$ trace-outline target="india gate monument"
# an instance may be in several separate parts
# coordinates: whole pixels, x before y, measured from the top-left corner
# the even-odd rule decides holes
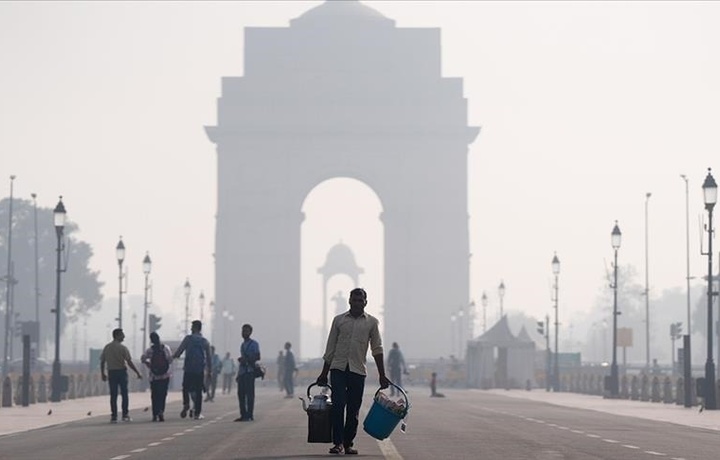
[[[400,28],[390,19],[362,2],[329,0],[291,20],[288,27],[251,27],[244,29],[244,75],[222,77],[222,89],[217,104],[217,125],[206,127],[207,136],[216,145],[218,173],[215,256],[215,303],[236,317],[231,325],[218,313],[213,332],[215,338],[227,333],[231,350],[239,350],[241,323],[252,323],[267,363],[286,340],[299,345],[301,325],[300,287],[302,206],[311,189],[332,178],[353,178],[373,189],[383,207],[378,217],[384,231],[384,305],[380,319],[386,350],[394,340],[400,344],[407,358],[436,358],[451,354],[450,313],[469,304],[469,229],[467,168],[469,147],[480,131],[468,124],[462,79],[441,76],[441,33],[439,28]],[[381,296],[369,291],[369,303]]]

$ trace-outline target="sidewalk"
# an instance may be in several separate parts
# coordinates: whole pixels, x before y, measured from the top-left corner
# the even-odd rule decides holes
[[[561,392],[556,393],[543,390],[537,390],[529,391],[492,389],[494,390],[472,390],[476,391],[484,391],[508,397],[525,399],[563,406],[597,411],[622,416],[626,416],[667,422],[682,425],[720,431],[720,410],[705,411],[699,412],[699,406],[687,408],[681,405],[647,402],[619,399],[605,399],[600,396]]]
[[[99,396],[54,402],[32,404],[27,407],[17,406],[5,408],[0,408],[0,437],[16,433],[65,423],[78,420],[86,417],[103,416],[109,421],[110,416],[109,395]],[[150,391],[143,392],[134,392],[129,394],[129,410],[150,407]],[[178,391],[168,392],[167,403],[182,401],[182,393]],[[122,398],[118,397],[118,407]]]

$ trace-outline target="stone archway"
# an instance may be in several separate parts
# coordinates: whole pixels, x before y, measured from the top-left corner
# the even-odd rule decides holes
[[[218,204],[216,234],[216,304],[233,312],[240,323],[253,323],[256,339],[273,349],[286,341],[300,344],[300,231],[304,217],[300,209],[305,198],[317,184],[339,176],[360,180],[372,189],[382,202],[385,250],[384,339],[401,343],[407,358],[438,357],[450,351],[449,317],[454,306],[469,304],[469,247],[467,197],[467,149],[480,130],[467,125],[467,104],[463,96],[462,79],[441,76],[440,30],[432,28],[396,28],[394,21],[358,1],[328,1],[292,20],[288,28],[246,28],[245,33],[245,68],[243,77],[223,77],[217,125],[206,128],[209,139],[216,144],[218,159]],[[239,330],[234,332],[233,350],[240,344]],[[222,334],[226,323],[218,322],[215,333]]]

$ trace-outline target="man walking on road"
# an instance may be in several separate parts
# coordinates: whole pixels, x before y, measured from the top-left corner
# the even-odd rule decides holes
[[[100,357],[101,380],[109,382],[111,414],[111,423],[117,423],[117,406],[118,388],[121,395],[122,421],[127,422],[131,421],[129,414],[128,383],[127,364],[136,374],[138,379],[142,378],[140,373],[132,361],[129,350],[122,343],[125,337],[123,330],[121,328],[117,328],[112,331],[113,340],[104,347]],[[105,373],[105,366],[107,362],[108,374]]]
[[[244,340],[240,347],[239,369],[237,379],[240,416],[233,421],[239,422],[254,421],[255,380],[255,368],[256,364],[260,359],[260,351],[258,342],[250,338],[253,328],[249,323],[242,326],[242,336]]]
[[[190,416],[197,420],[203,419],[202,410],[202,393],[206,381],[209,381],[211,370],[212,359],[209,342],[201,335],[202,323],[198,320],[193,320],[191,326],[191,333],[185,337],[176,351],[173,356],[174,360],[178,358],[185,352],[185,358],[183,378],[183,408],[180,414],[181,418],[185,418],[190,408],[190,398],[193,402],[193,410]]]
[[[361,406],[366,374],[366,356],[369,345],[378,370],[380,388],[387,388],[390,383],[385,374],[382,343],[379,331],[379,320],[364,311],[367,301],[366,291],[357,287],[351,291],[349,300],[350,310],[333,318],[330,330],[325,353],[323,357],[324,365],[320,375],[315,382],[319,385],[328,385],[327,375],[330,371],[330,382],[333,389],[332,394],[333,402],[331,415],[333,427],[333,446],[328,452],[332,454],[354,455],[359,453],[352,445],[357,432],[359,411]]]
[[[232,382],[236,372],[234,359],[231,357],[230,352],[227,352],[222,362],[222,371],[223,381],[222,394],[230,393],[232,388]]]

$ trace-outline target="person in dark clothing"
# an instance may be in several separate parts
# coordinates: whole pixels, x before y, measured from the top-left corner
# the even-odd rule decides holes
[[[185,337],[176,351],[173,356],[174,360],[178,358],[185,352],[185,357],[183,379],[183,408],[180,414],[181,418],[185,418],[190,408],[190,399],[192,398],[194,406],[190,416],[197,420],[205,418],[202,414],[202,394],[205,382],[210,380],[212,359],[209,342],[201,335],[202,323],[198,320],[194,320],[191,326],[191,333]]]
[[[390,379],[396,386],[402,387],[402,373],[407,374],[407,370],[402,352],[400,351],[398,343],[393,341],[392,348],[388,354],[387,363],[390,375]],[[394,396],[396,392],[395,386],[390,386],[390,395]]]
[[[360,288],[355,288],[350,293],[349,303],[350,307],[349,311],[336,316],[333,320],[329,333],[325,353],[323,357],[324,363],[322,370],[316,381],[316,385],[323,386],[328,384],[327,376],[329,371],[333,402],[331,412],[333,428],[332,433],[334,446],[328,451],[332,454],[354,455],[359,453],[352,445],[357,433],[359,412],[361,405],[367,371],[366,364],[366,356],[369,346],[377,367],[380,389],[387,388],[390,383],[385,374],[382,343],[379,331],[379,320],[364,311],[367,301],[366,291]]]
[[[286,341],[284,348],[285,348],[284,369],[283,373],[284,381],[284,388],[286,392],[286,398],[294,398],[294,377],[297,370],[296,364],[293,352],[291,350],[291,343]]]
[[[172,375],[171,367],[172,355],[171,349],[166,345],[161,342],[158,333],[153,331],[150,335],[150,340],[152,344],[142,355],[141,360],[149,369],[149,379],[150,383],[153,421],[164,422],[164,413],[169,383]],[[160,352],[162,356],[158,355]]]
[[[260,350],[258,342],[250,338],[253,328],[249,323],[242,326],[242,336],[244,340],[240,347],[239,368],[237,378],[240,416],[233,421],[239,422],[250,421],[254,420],[255,379],[255,368],[256,364],[260,359]]]

